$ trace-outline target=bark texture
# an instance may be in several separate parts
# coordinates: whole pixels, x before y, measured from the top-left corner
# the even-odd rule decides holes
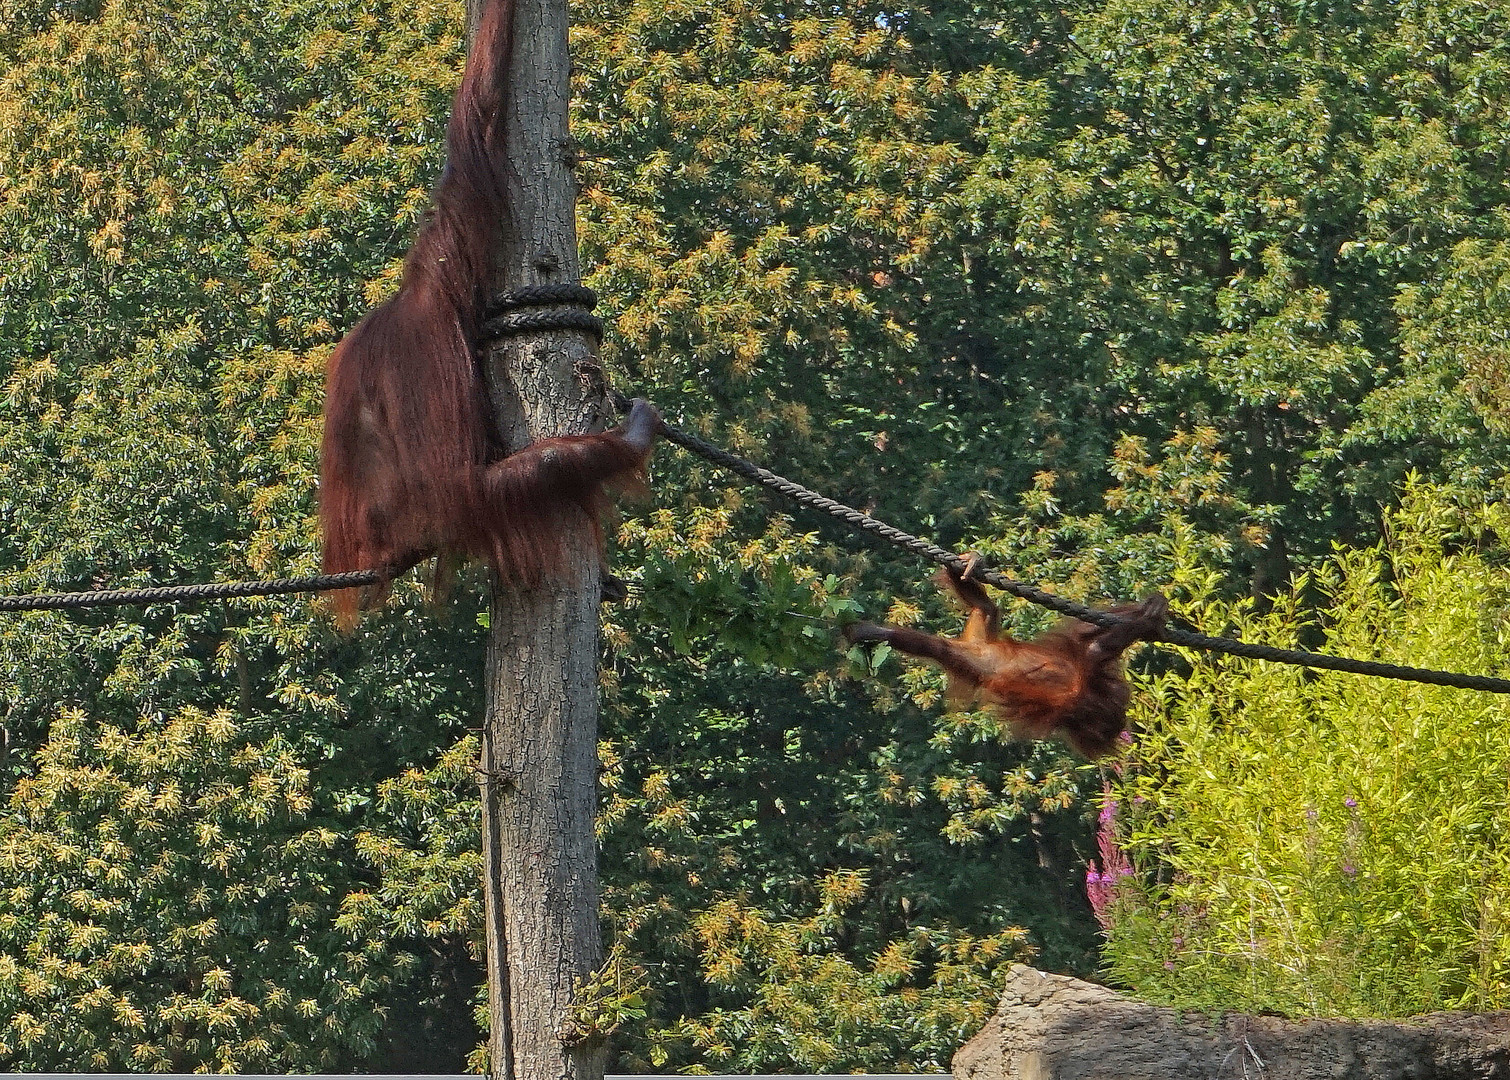
[[[598,560],[584,519],[574,562],[578,572],[562,583],[542,589],[495,588],[487,666],[487,702],[482,751],[486,925],[492,1075],[500,1080],[601,1080],[604,1054],[602,1043],[573,1043],[563,1037],[569,1025],[574,982],[601,964],[594,818],[597,781]],[[508,109],[512,232],[499,258],[499,289],[580,280],[574,212],[576,192],[568,133],[569,68],[566,0],[517,0]],[[603,388],[593,341],[578,331],[547,331],[506,338],[492,350],[487,375],[499,431],[513,449],[539,438],[601,429]],[[467,0],[471,25],[475,27],[482,0]]]
[[[1243,1077],[1288,1080],[1510,1080],[1510,1013],[1442,1013],[1402,1022],[1325,1020],[1291,1021],[1269,1016],[1230,1015],[1210,1022],[1137,1002],[1105,987],[1019,965],[1010,969],[1005,993],[992,1020],[952,1059],[955,1080],[1223,1080]]]

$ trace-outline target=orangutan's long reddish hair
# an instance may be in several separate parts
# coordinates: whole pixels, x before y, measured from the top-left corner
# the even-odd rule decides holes
[[[1134,641],[1156,637],[1166,620],[1168,606],[1165,598],[1156,594],[1140,604],[1111,608],[1111,612],[1126,617],[1118,626],[1107,628],[1070,620],[1032,642],[1020,642],[1001,632],[999,611],[980,583],[949,568],[940,578],[970,610],[961,638],[947,639],[910,629],[857,624],[845,630],[850,641],[884,641],[899,651],[938,663],[949,675],[952,698],[978,701],[1001,709],[1019,737],[1042,739],[1058,734],[1089,760],[1110,754],[1125,729],[1130,690],[1122,672],[1121,655]]]
[[[407,255],[398,292],[366,316],[337,346],[328,361],[320,503],[324,537],[324,567],[329,574],[372,567],[392,574],[432,553],[487,559],[504,579],[534,584],[564,565],[563,531],[581,527],[575,506],[596,522],[604,482],[631,476],[643,466],[660,421],[653,409],[639,401],[625,425],[616,431],[546,440],[501,460],[490,437],[489,402],[480,370],[478,333],[497,251],[510,218],[503,180],[507,158],[503,119],[513,22],[512,0],[492,0],[483,13],[447,129],[448,162],[433,194],[434,208]],[[357,589],[335,594],[338,619],[353,624],[360,603]]]

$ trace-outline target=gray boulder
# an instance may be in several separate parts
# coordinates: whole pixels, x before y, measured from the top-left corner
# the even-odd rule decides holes
[[[1510,1080],[1510,1012],[1429,1014],[1406,1021],[1286,1020],[1274,1017],[1229,1014],[1215,1021],[1144,1004],[1102,986],[1015,964],[996,1013],[976,1037],[959,1050],[953,1060],[954,1080],[1230,1080],[1234,1078],[1281,1080]]]

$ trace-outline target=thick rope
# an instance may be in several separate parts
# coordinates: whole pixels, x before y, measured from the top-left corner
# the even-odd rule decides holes
[[[504,311],[525,307],[567,304],[575,305],[591,310],[597,306],[597,295],[591,288],[575,283],[548,283],[522,287],[497,294],[490,299],[487,306],[486,315],[490,317]]]
[[[861,531],[948,568],[964,572],[968,564],[961,556],[806,488],[687,433],[663,424],[661,433],[672,442],[705,459],[772,490],[812,510],[823,512]],[[1510,693],[1510,680],[1347,658],[1211,636],[1167,625],[1154,641],[1253,659],[1495,693]],[[994,569],[977,568],[972,576],[1005,592],[1064,615],[1103,627],[1119,624],[1123,619],[1106,611],[1090,607],[1009,578]]]
[[[386,579],[386,575],[374,570],[360,570],[340,574],[241,582],[84,591],[80,592],[0,596],[0,611],[30,611],[185,602],[295,593],[327,591],[372,585]]]
[[[59,593],[0,596],[0,612],[11,612],[184,602],[334,590],[373,585],[394,575],[374,569],[339,574],[269,580]],[[699,438],[663,423],[661,431],[668,441],[813,510],[823,512],[859,530],[946,567],[964,572],[968,564],[961,556],[786,479]],[[1333,656],[1215,637],[1176,627],[1165,627],[1154,641],[1248,658],[1370,676],[1497,693],[1510,693],[1510,680]],[[973,576],[1005,592],[1064,615],[1100,626],[1117,625],[1120,617],[1009,578],[996,570],[976,568]],[[615,403],[622,411],[629,401],[615,393]],[[541,302],[557,302],[560,296],[552,294]]]
[[[481,339],[488,341],[525,332],[567,329],[583,331],[601,339],[604,331],[604,321],[591,313],[597,302],[596,293],[581,284],[555,283],[527,286],[496,295],[488,302],[487,317],[481,328]]]
[[[555,305],[506,312],[486,321],[481,328],[482,340],[489,341],[524,332],[568,329],[584,331],[601,338],[604,331],[603,320],[589,312],[575,306]]]

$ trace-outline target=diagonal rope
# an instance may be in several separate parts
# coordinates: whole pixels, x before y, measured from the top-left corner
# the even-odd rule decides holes
[[[0,596],[0,613],[187,602],[344,589],[377,584],[394,576],[392,572],[361,570],[340,574],[252,581]],[[961,556],[822,495],[664,422],[661,429],[668,441],[813,510],[825,513],[859,530],[940,565],[964,572],[967,564]],[[1155,641],[1247,658],[1371,676],[1498,693],[1510,693],[1510,680],[1354,659],[1216,637],[1177,627],[1165,627]],[[1007,577],[996,570],[976,567],[975,577],[1005,592],[1064,615],[1100,626],[1111,626],[1123,621],[1117,616]],[[621,410],[627,406],[627,399],[615,393],[614,402]]]
[[[1379,677],[1497,693],[1510,693],[1510,679],[1464,674],[1343,657],[1240,641],[1167,626],[1154,641],[1253,659]],[[964,572],[967,562],[959,555],[795,483],[684,431],[662,424],[663,437],[693,453],[809,508],[829,515],[857,529],[948,568]],[[973,576],[1005,592],[1064,615],[1106,628],[1124,621],[1120,617],[1006,577],[996,570],[977,567]]]

